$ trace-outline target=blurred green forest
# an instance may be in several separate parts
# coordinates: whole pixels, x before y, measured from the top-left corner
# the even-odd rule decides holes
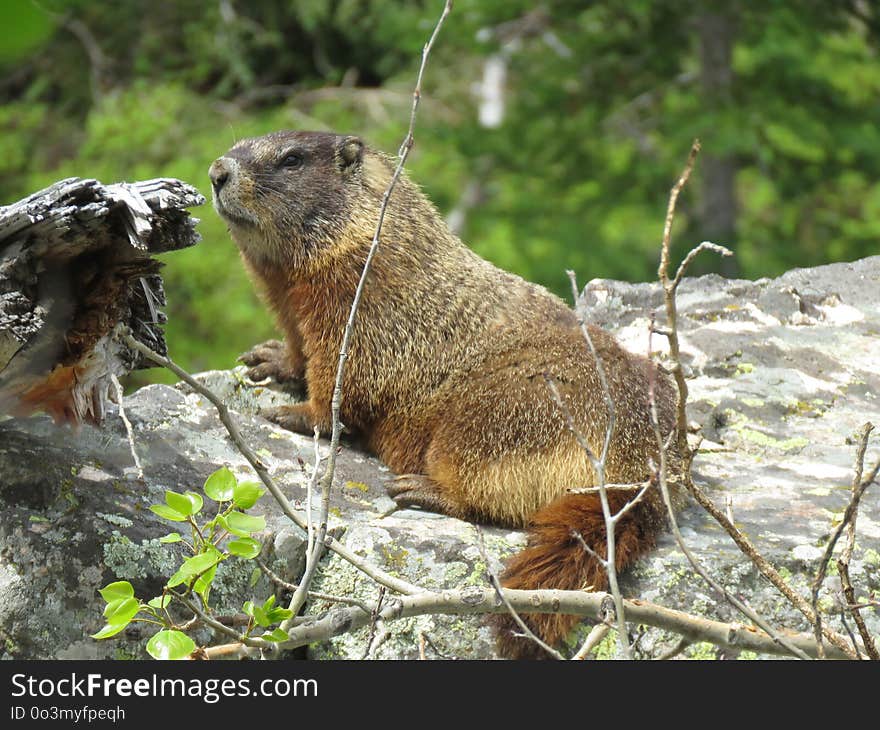
[[[734,261],[701,260],[702,270],[755,278],[805,266],[877,254],[880,216],[880,11],[873,0],[784,2],[667,0],[591,1],[457,0],[430,59],[409,170],[468,244],[487,259],[567,295],[566,269],[575,269],[582,284],[594,276],[644,281],[654,277],[667,196],[695,136],[701,138],[704,152],[679,207],[675,239],[680,253],[705,238],[730,246],[737,253]],[[177,0],[4,0],[0,5],[0,204],[14,201],[65,176],[95,177],[105,182],[172,176],[191,182],[210,199],[207,166],[238,139],[281,128],[326,129],[363,135],[373,145],[393,153],[405,133],[420,52],[442,8],[443,0]],[[231,366],[237,354],[274,333],[274,324],[254,294],[223,223],[209,205],[195,211],[204,241],[192,249],[164,256],[171,356],[189,370]],[[161,380],[164,374],[151,370],[136,381]]]

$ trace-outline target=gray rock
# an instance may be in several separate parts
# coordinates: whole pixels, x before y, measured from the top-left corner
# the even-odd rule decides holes
[[[720,505],[729,500],[736,523],[805,596],[828,537],[848,502],[855,447],[852,436],[866,420],[880,421],[880,256],[856,262],[792,271],[775,280],[743,281],[710,276],[684,280],[679,297],[681,335],[690,391],[689,417],[701,425],[705,440],[695,463],[695,478]],[[144,635],[138,627],[102,643],[87,637],[103,625],[98,588],[115,579],[130,579],[142,598],[156,596],[173,569],[177,553],[157,539],[172,529],[147,509],[162,500],[164,489],[199,489],[207,476],[222,464],[251,480],[256,476],[231,443],[212,406],[187,388],[155,385],[141,389],[124,401],[145,475],[138,480],[121,420],[110,414],[103,428],[58,429],[45,417],[0,422],[0,657],[144,657]],[[472,524],[410,509],[386,516],[393,504],[383,491],[389,470],[351,445],[340,453],[331,509],[331,529],[346,546],[389,572],[429,588],[487,584],[487,571]],[[394,658],[418,656],[421,634],[429,657],[485,658],[494,656],[492,638],[481,617],[425,616],[391,622],[314,645],[307,652],[314,658],[363,658]],[[298,509],[306,506],[305,482],[314,462],[313,440],[281,430],[257,415],[259,408],[292,400],[279,389],[248,384],[239,369],[200,375],[238,416],[242,431]],[[686,541],[713,575],[776,626],[805,631],[808,626],[700,508],[688,504],[678,518]],[[693,573],[669,534],[654,551],[623,577],[624,594],[721,620],[743,620]],[[650,313],[663,325],[662,298],[657,285],[594,280],[586,286],[579,304],[590,319],[613,331],[630,350],[647,353]],[[296,582],[304,566],[304,535],[284,517],[267,494],[253,511],[267,515],[264,556],[285,581]],[[874,486],[862,502],[851,574],[860,596],[880,587],[880,501]],[[262,577],[251,587],[251,564],[234,559],[223,563],[215,594],[222,610],[239,610],[244,599],[288,595]],[[379,588],[332,554],[325,557],[313,588],[327,594],[376,600]],[[500,572],[504,559],[525,543],[522,533],[483,527],[492,571]],[[636,656],[657,656],[677,642],[675,636],[633,625]],[[830,624],[840,630],[833,574],[820,596]],[[705,657],[722,653],[706,644],[689,648],[685,655]],[[880,633],[880,621],[871,610],[863,612],[874,634]],[[616,653],[612,634],[599,649],[602,657]],[[331,604],[316,600],[306,610],[317,615]],[[878,438],[873,438],[867,461],[878,458]],[[655,335],[655,350],[667,343]]]

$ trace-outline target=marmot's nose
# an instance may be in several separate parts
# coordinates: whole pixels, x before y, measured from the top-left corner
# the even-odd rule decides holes
[[[226,163],[225,158],[219,158],[212,163],[209,171],[209,175],[215,193],[219,193],[223,186],[228,180],[230,176],[230,171]]]

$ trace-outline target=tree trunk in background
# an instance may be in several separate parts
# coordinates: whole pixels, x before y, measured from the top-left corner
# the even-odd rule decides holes
[[[730,15],[715,11],[707,11],[698,14],[695,20],[699,39],[700,67],[700,78],[704,108],[711,112],[720,112],[723,107],[731,103],[731,90],[733,78],[732,55],[736,32],[736,22]],[[716,154],[707,144],[701,160],[702,176],[701,204],[699,214],[702,237],[736,250],[737,203],[735,183],[737,164],[733,154]],[[720,271],[725,276],[732,277],[738,275],[739,267],[735,256],[721,258]]]

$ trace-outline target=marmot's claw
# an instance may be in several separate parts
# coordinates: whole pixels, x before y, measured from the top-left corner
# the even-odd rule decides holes
[[[406,474],[394,478],[386,487],[387,493],[394,501],[398,509],[403,509],[415,507],[441,514],[452,514],[449,503],[442,494],[439,484],[425,475],[413,474]]]
[[[290,431],[306,435],[313,435],[313,428],[308,417],[300,407],[294,406],[280,406],[267,408],[260,410],[260,415],[270,421],[279,425],[283,428]]]
[[[252,366],[264,362],[274,360],[285,353],[284,343],[278,340],[269,340],[254,347],[250,350],[240,355],[237,360],[247,365]]]
[[[284,343],[278,340],[269,340],[255,347],[239,356],[238,360],[248,366],[247,377],[254,382],[259,382],[271,378],[280,383],[286,383],[302,380],[302,373],[291,367],[288,351]]]
[[[277,368],[275,363],[265,362],[248,368],[246,375],[248,379],[256,383],[273,377],[276,374]]]

